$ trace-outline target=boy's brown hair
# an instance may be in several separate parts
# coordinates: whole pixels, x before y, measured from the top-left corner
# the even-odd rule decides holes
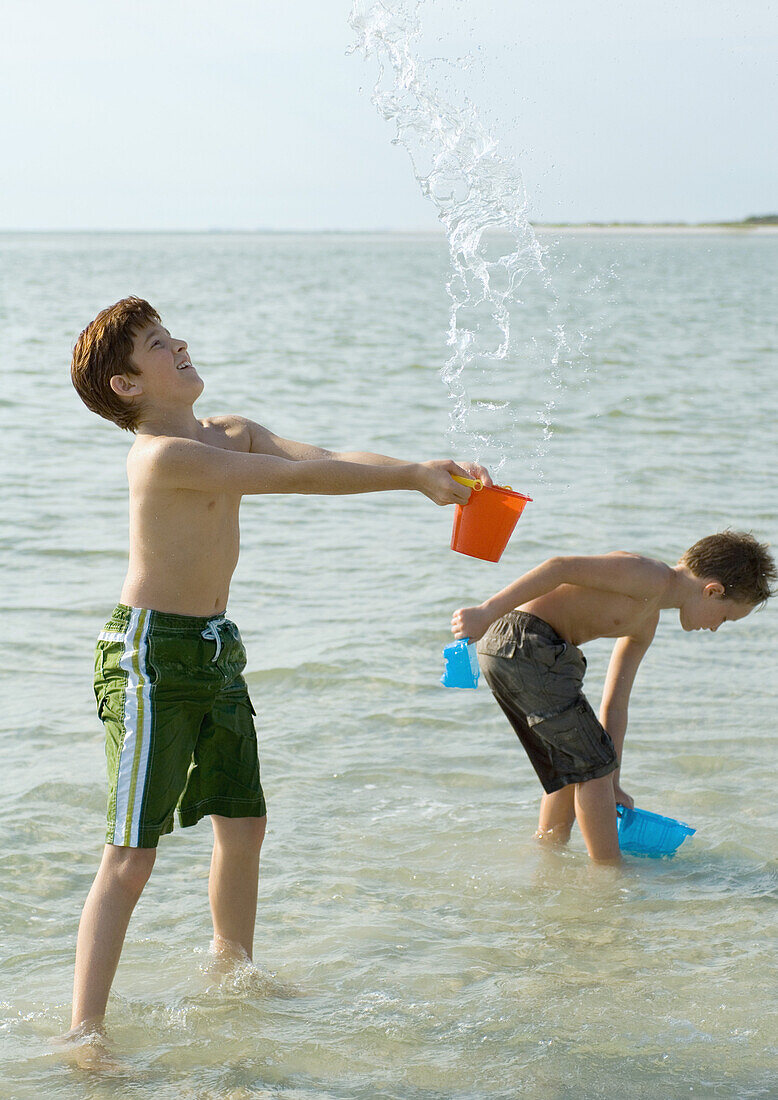
[[[71,377],[74,387],[88,408],[125,429],[135,432],[141,410],[137,404],[125,401],[112,390],[110,383],[112,376],[123,374],[136,375],[140,373],[131,360],[134,337],[145,325],[162,323],[159,315],[148,302],[130,295],[101,311],[80,334],[74,347],[71,365]]]
[[[759,543],[751,533],[726,530],[699,540],[682,555],[679,564],[686,565],[697,578],[716,580],[724,586],[725,596],[736,601],[755,605],[764,603],[774,592],[772,585],[778,578],[775,561],[769,551],[768,545]]]

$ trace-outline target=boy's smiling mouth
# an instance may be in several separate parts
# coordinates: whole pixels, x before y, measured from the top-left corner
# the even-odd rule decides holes
[[[192,366],[191,362],[188,359],[177,365],[177,370],[182,370],[187,368],[191,368]]]

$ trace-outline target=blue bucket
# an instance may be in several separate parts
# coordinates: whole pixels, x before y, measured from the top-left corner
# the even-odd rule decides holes
[[[622,850],[635,855],[653,857],[672,856],[687,837],[693,835],[697,830],[682,822],[637,808],[629,809],[618,803],[617,808],[619,845]]]
[[[445,665],[445,669],[440,681],[445,687],[458,688],[477,688],[480,672],[477,658],[475,642],[469,644],[469,639],[465,638],[449,644],[444,647],[443,654]]]

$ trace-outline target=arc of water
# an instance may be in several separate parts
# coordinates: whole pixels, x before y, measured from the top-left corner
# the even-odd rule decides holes
[[[520,285],[531,271],[537,273],[553,296],[544,262],[544,252],[529,221],[527,196],[519,169],[499,153],[497,142],[481,123],[472,104],[466,98],[460,106],[449,101],[434,84],[431,62],[422,60],[416,52],[421,33],[420,12],[423,0],[411,4],[403,0],[355,0],[349,21],[356,37],[351,51],[376,60],[379,71],[371,99],[383,117],[395,124],[394,142],[405,146],[423,193],[432,200],[447,236],[451,268],[446,287],[451,303],[447,343],[451,353],[440,372],[453,403],[449,431],[452,436],[464,435],[476,454],[488,439],[469,430],[471,403],[465,383],[467,369],[475,363],[482,367],[506,359],[511,341],[511,307],[517,305]],[[496,229],[509,244],[495,260],[488,257],[486,234]],[[479,309],[487,309],[495,326],[488,340],[481,326],[466,318]],[[550,408],[547,404],[545,430],[550,432]]]

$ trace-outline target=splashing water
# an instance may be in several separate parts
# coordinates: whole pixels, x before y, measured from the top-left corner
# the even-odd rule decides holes
[[[527,196],[518,166],[499,153],[497,140],[484,128],[472,103],[465,96],[459,105],[441,92],[435,78],[435,61],[419,57],[421,0],[409,4],[406,0],[355,0],[349,21],[357,39],[350,50],[377,61],[379,73],[371,98],[382,116],[396,125],[394,143],[404,145],[423,193],[434,203],[448,240],[451,267],[446,286],[451,303],[448,336],[450,355],[440,372],[453,404],[448,431],[453,443],[458,437],[480,461],[488,447],[496,452],[492,470],[497,473],[514,447],[517,423],[522,413],[507,401],[472,397],[466,385],[473,380],[499,385],[495,374],[505,363],[515,342],[513,329],[521,284],[532,274],[550,313],[558,305],[546,266],[546,254],[530,224]],[[545,380],[557,392],[562,386],[562,367],[574,352],[560,323],[545,331],[543,344],[551,337],[551,348],[542,348],[537,336],[525,338],[530,353],[545,358]],[[535,417],[542,434],[528,463],[542,477],[539,467],[550,441],[556,397],[552,392]],[[475,420],[483,412],[487,420],[499,411],[509,437],[501,439],[476,425]],[[469,60],[452,63],[467,68]]]

